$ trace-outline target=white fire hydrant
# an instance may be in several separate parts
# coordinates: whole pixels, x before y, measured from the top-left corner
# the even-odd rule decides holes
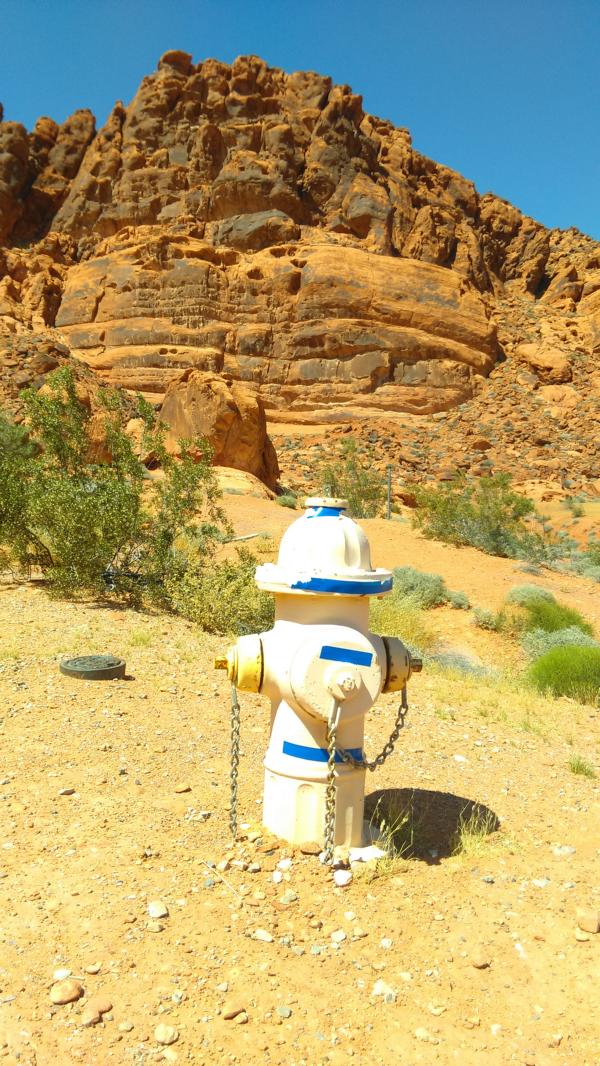
[[[364,717],[382,692],[403,691],[411,672],[422,667],[398,638],[377,636],[368,629],[369,597],[389,593],[393,579],[390,571],[371,568],[369,543],[362,529],[344,513],[348,503],[340,499],[308,498],[305,514],[291,525],[282,538],[277,563],[263,564],[256,569],[257,587],[275,594],[275,621],[272,631],[241,637],[215,665],[227,669],[230,680],[239,689],[268,695],[272,709],[270,743],[265,757],[263,824],[274,834],[292,843],[317,842],[331,850],[334,845],[358,846],[364,843],[363,816],[366,766],[363,753]]]

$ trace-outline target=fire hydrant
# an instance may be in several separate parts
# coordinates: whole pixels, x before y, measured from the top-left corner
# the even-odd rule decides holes
[[[257,587],[275,594],[275,620],[272,631],[241,637],[214,666],[227,669],[229,679],[239,689],[263,694],[271,699],[271,734],[265,761],[263,823],[272,833],[292,843],[317,842],[331,852],[334,845],[358,846],[364,843],[363,819],[365,778],[366,763],[363,751],[365,715],[382,692],[403,691],[409,678],[421,665],[398,638],[377,636],[368,629],[369,597],[386,595],[392,588],[392,572],[371,567],[369,543],[362,529],[345,514],[346,500],[312,497],[306,501],[306,512],[283,534],[277,562],[260,565],[256,571]]]

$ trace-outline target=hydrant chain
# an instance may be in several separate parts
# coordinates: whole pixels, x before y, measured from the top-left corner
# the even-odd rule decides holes
[[[327,727],[327,774],[325,800],[325,817],[323,862],[330,866],[333,862],[334,854],[335,832],[336,789],[335,770],[336,748],[336,735],[341,709],[340,705],[334,700]]]
[[[396,742],[402,729],[405,725],[405,721],[408,711],[407,690],[405,685],[401,693],[401,702],[399,706],[394,728],[382,750],[372,761],[366,759],[358,760],[348,752],[340,749],[337,753],[341,761],[356,768],[362,768],[372,771],[383,765],[394,750]]]
[[[240,741],[240,709],[236,686],[232,682],[231,689],[231,758],[230,781],[230,814],[229,823],[232,837],[235,841],[237,831],[238,774]]]

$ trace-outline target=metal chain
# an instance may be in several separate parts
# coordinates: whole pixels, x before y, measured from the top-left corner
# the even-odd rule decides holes
[[[230,779],[230,814],[229,823],[232,837],[235,841],[237,833],[238,774],[240,742],[240,709],[236,686],[232,682],[231,689],[231,756]]]
[[[335,775],[336,754],[341,761],[356,768],[362,768],[373,771],[384,763],[394,750],[396,742],[404,725],[408,710],[407,691],[404,685],[401,694],[401,700],[393,730],[382,750],[373,760],[359,760],[347,752],[336,747],[336,734],[341,708],[338,703],[334,702],[331,715],[327,726],[327,772],[325,802],[325,818],[323,863],[332,866],[334,857],[335,823],[336,790]]]

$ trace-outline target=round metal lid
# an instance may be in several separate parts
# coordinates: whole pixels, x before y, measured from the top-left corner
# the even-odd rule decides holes
[[[104,655],[86,655],[64,660],[60,663],[60,671],[65,675],[81,679],[92,680],[105,680],[125,677],[126,664],[124,660],[109,654]]]

